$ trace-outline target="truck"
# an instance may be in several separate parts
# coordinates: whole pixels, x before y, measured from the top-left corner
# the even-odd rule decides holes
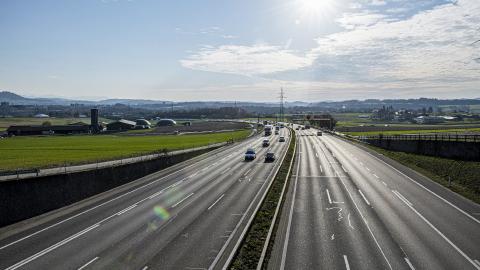
[[[272,133],[273,126],[271,125],[265,125],[264,129],[265,135],[266,136],[270,136]]]

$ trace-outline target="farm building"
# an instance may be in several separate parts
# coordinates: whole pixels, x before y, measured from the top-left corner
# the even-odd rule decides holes
[[[171,119],[161,119],[157,122],[157,126],[172,126],[176,125],[176,121],[175,121]]]
[[[136,124],[136,122],[131,121],[123,119],[120,119],[120,120],[113,122],[107,124],[107,130],[112,131],[130,130],[135,128]]]

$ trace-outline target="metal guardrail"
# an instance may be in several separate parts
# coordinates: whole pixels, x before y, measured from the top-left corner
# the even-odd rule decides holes
[[[371,140],[416,140],[443,141],[467,142],[480,142],[480,135],[474,134],[413,134],[391,135],[386,135],[378,134],[380,135],[362,136],[358,136],[357,138],[362,141]]]

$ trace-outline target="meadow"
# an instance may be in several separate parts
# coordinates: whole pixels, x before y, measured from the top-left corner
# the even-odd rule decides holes
[[[202,146],[215,143],[224,142],[231,140],[240,140],[246,137],[250,134],[251,130],[241,130],[241,131],[206,134],[184,135],[128,136],[104,135],[46,136],[34,136],[16,137],[0,139],[0,170],[10,170],[32,168],[41,168],[86,163],[116,159],[124,157],[135,156],[162,151],[165,149],[172,150],[184,149]]]

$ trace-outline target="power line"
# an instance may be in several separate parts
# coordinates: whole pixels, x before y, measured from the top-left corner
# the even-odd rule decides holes
[[[281,87],[280,94],[279,99],[280,97],[280,106],[279,117],[279,121],[284,122],[284,100],[286,97],[285,98],[283,87]]]

